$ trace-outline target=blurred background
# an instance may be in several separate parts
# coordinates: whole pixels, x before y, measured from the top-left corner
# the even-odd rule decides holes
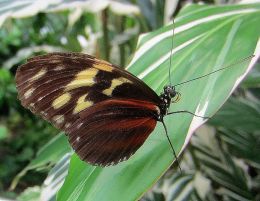
[[[140,34],[155,30],[171,22],[173,17],[186,5],[190,3],[202,3],[216,5],[232,4],[240,2],[233,0],[212,0],[198,1],[186,0],[182,1],[164,0],[139,0],[117,1],[108,0],[84,1],[77,0],[41,1],[0,0],[0,6],[0,200],[6,198],[13,200],[38,200],[42,185],[55,162],[53,161],[46,163],[40,169],[38,165],[27,168],[37,156],[44,146],[56,137],[59,131],[43,120],[33,115],[27,110],[22,107],[17,99],[17,92],[15,86],[14,79],[16,68],[29,57],[48,52],[67,51],[84,52],[114,63],[124,68],[131,60]],[[146,201],[154,201],[173,200],[177,197],[190,200],[260,200],[260,107],[259,103],[260,93],[260,68],[258,64],[222,108],[207,125],[198,130],[181,159],[181,166],[185,171],[181,174],[174,165],[141,200]],[[66,151],[68,148],[66,142],[62,142],[65,146]]]

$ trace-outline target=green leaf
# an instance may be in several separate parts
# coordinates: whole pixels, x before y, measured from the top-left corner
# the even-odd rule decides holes
[[[54,164],[62,157],[67,153],[71,152],[71,149],[64,133],[60,133],[60,134],[56,136],[39,150],[35,159],[34,159],[13,179],[10,189],[14,189],[19,181],[29,170],[36,169],[38,170],[43,168],[48,164]]]
[[[195,154],[200,163],[202,171],[205,175],[210,178],[213,184],[215,184],[215,193],[223,198],[228,196],[227,200],[253,200],[252,191],[249,190],[249,180],[246,176],[245,171],[240,167],[239,162],[234,160],[231,156],[229,152],[223,144],[219,143],[213,133],[207,132],[208,133],[199,132],[193,137],[192,143],[195,149]]]
[[[43,186],[41,192],[41,198],[44,198],[44,201],[51,201],[55,200],[56,194],[62,185],[68,173],[68,171],[71,153],[68,153],[63,156],[51,170],[48,174],[48,175],[43,184]]]
[[[243,131],[248,132],[260,131],[260,104],[256,102],[245,100],[247,99],[230,98],[224,105],[209,122],[211,124],[215,126],[225,127],[223,128],[230,129],[235,130],[235,129]]]
[[[173,49],[173,64],[171,68],[172,78],[171,83],[176,84],[211,72],[224,65],[229,64],[253,54],[257,54],[249,64],[245,62],[223,71],[191,83],[176,88],[182,95],[181,101],[171,106],[170,111],[187,110],[203,116],[212,116],[223,104],[256,61],[259,54],[260,43],[258,42],[260,30],[259,24],[260,16],[260,4],[253,4],[249,5],[221,6],[198,6],[187,7],[176,19],[176,25]],[[112,200],[137,200],[154,184],[173,162],[173,157],[162,126],[159,122],[155,130],[136,154],[127,161],[111,167],[103,168],[91,166],[79,160],[77,156],[72,156],[69,172],[64,184],[57,196],[57,200],[89,200],[93,201]],[[169,84],[168,76],[169,58],[171,50],[172,30],[173,26],[169,25],[149,34],[143,35],[140,39],[136,54],[127,69],[142,79],[159,94],[162,90],[164,85]],[[165,117],[165,122],[175,149],[178,153],[186,147],[193,132],[205,121],[201,118],[194,117],[187,114],[181,114]]]
[[[41,191],[40,187],[36,186],[34,187],[30,187],[25,190],[22,194],[18,196],[17,200],[20,201],[32,201],[39,200],[40,198],[40,191]]]
[[[0,124],[0,140],[4,139],[8,137],[8,132],[9,134],[7,127],[3,125]]]
[[[251,87],[249,88],[259,88],[260,86],[260,63],[257,63],[255,67],[252,69],[250,73],[244,81],[243,80],[242,86],[247,88]]]
[[[56,163],[58,159],[59,159],[65,154],[70,152],[72,150],[71,149],[67,140],[67,137],[63,134],[65,133],[60,133],[56,136],[49,142],[45,145],[39,150],[35,159],[31,161],[31,162],[28,167],[28,168],[32,169],[39,168],[43,166],[48,163]]]
[[[6,19],[11,18],[20,18],[32,16],[37,14],[41,12],[56,12],[65,10],[78,9],[86,10],[90,12],[97,12],[102,10],[108,7],[115,13],[122,15],[129,14],[139,14],[139,10],[137,6],[128,2],[116,2],[112,0],[102,1],[98,1],[98,3],[94,0],[79,1],[77,0],[63,0],[57,1],[47,0],[43,1],[27,0],[25,1],[15,0],[13,1],[0,1],[0,27],[4,23]]]
[[[251,166],[258,168],[260,168],[260,155],[259,157],[260,149],[260,144],[259,140],[260,136],[259,130],[255,132],[250,133],[242,130],[238,130],[234,131],[235,130],[230,130],[222,129],[220,133],[222,138],[224,142],[225,141],[228,146],[230,153],[231,153],[236,156],[236,157],[245,159]]]

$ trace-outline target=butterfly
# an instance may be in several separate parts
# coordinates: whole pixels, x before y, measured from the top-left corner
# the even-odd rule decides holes
[[[69,143],[81,159],[93,165],[104,166],[114,165],[129,158],[140,148],[156,126],[157,122],[162,122],[166,130],[163,120],[165,115],[169,114],[168,110],[172,101],[177,101],[180,94],[176,91],[174,86],[169,85],[165,86],[161,95],[157,95],[152,89],[141,80],[127,71],[112,64],[89,55],[80,53],[50,53],[45,55],[33,57],[17,69],[16,76],[16,84],[18,92],[18,97],[24,107],[29,109],[33,113],[40,116],[51,123],[56,127],[64,131],[68,136]]]

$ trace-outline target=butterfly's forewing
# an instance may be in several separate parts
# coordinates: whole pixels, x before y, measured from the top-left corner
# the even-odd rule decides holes
[[[34,113],[39,115],[67,133],[72,146],[81,158],[93,164],[104,165],[115,164],[130,157],[143,143],[147,137],[152,131],[156,124],[156,115],[159,109],[160,100],[156,93],[140,80],[126,71],[119,68],[111,64],[88,55],[76,53],[53,53],[42,56],[35,57],[29,60],[17,70],[16,77],[16,81],[18,92],[18,96],[24,107],[28,108]]]

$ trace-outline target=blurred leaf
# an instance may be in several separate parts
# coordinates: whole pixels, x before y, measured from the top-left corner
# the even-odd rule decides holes
[[[245,176],[245,172],[243,170],[230,156],[227,150],[218,142],[214,136],[214,133],[197,132],[197,134],[193,138],[193,145],[195,149],[195,153],[200,161],[201,166],[203,172],[212,180],[214,186],[214,182],[220,187],[214,191],[220,196],[225,197],[229,200],[251,200],[254,198],[249,190],[248,180]],[[209,142],[211,143],[204,143]]]
[[[34,153],[33,154],[33,150],[31,148],[27,147],[26,147],[21,151],[22,152],[18,154],[17,157],[19,161],[26,161],[32,158]]]
[[[41,191],[40,187],[36,186],[35,187],[31,187],[26,189],[26,191],[25,191],[20,195],[19,196],[17,199],[17,201],[34,201],[39,200],[40,196],[40,191]]]
[[[190,200],[193,192],[192,182],[193,178],[192,175],[184,175],[186,176],[179,175],[179,176],[174,178],[174,182],[171,183],[171,185],[168,190],[168,195],[166,201],[176,200],[180,199],[180,200],[184,199],[185,200]],[[172,177],[171,179],[173,179]]]
[[[237,129],[245,132],[249,132],[260,131],[260,105],[259,103],[240,98],[241,99],[235,98],[230,98],[224,105],[209,122],[211,124],[215,126],[223,127],[234,130]]]
[[[154,1],[150,0],[138,0],[137,3],[139,6],[141,11],[144,16],[147,23],[151,28],[152,30],[163,26],[164,16],[164,1],[158,0]]]
[[[110,5],[109,7],[112,12],[119,15],[129,15],[133,14],[135,15],[140,14],[140,10],[139,10],[138,6],[135,5],[130,3],[131,2],[121,1],[122,2],[118,1],[110,1]]]
[[[103,9],[107,6],[108,2],[107,1],[99,0],[99,2],[92,0],[81,1],[75,0],[66,1],[66,0],[57,1],[47,0],[43,1],[39,0],[28,0],[26,1],[15,0],[11,1],[1,1],[0,4],[0,27],[6,19],[11,17],[14,18],[18,18],[31,16],[35,15],[40,12],[45,12],[65,10],[75,8],[80,8],[88,10],[94,12],[96,12]]]
[[[260,64],[259,61],[256,65],[251,71],[245,80],[243,81],[242,86],[248,88],[260,88]]]
[[[200,198],[203,200],[205,200],[211,189],[211,183],[210,179],[206,178],[201,172],[196,172],[194,176],[194,178],[193,185]]]
[[[183,95],[182,101],[178,102],[170,111],[176,111],[186,109],[202,116],[211,116],[218,110],[256,61],[259,54],[259,45],[258,41],[260,29],[258,25],[260,8],[260,3],[250,5],[239,5],[222,7],[204,6],[193,6],[202,12],[190,12],[180,13],[180,17],[176,19],[176,25],[173,52],[174,63],[171,67],[174,83],[179,83],[210,72],[226,64],[232,63],[239,58],[244,58],[253,54],[257,54],[250,63],[242,63],[234,68],[230,68],[217,74],[177,88]],[[139,198],[153,185],[172,163],[172,154],[160,123],[146,142],[129,160],[112,167],[103,168],[90,166],[80,160],[76,155],[72,156],[69,172],[64,184],[57,196],[57,200],[121,200],[135,200]],[[168,83],[169,58],[171,50],[172,30],[174,26],[170,25],[152,33],[144,35],[140,39],[137,51],[128,69],[144,81],[158,93],[162,91],[163,87]],[[164,118],[175,149],[178,153],[185,148],[192,134],[205,120],[187,115],[176,115]],[[235,167],[233,171],[238,171],[237,178],[233,178],[226,172],[220,175],[224,182],[233,179],[239,180],[241,196],[248,197],[252,196],[246,192],[247,187],[239,168]],[[229,163],[233,165],[233,161],[226,156]],[[218,172],[214,171],[212,178]]]
[[[211,186],[210,180],[203,175],[198,171],[186,171],[186,170],[180,173],[174,169],[168,171],[164,177],[158,182],[153,190],[153,191],[146,193],[144,197],[140,200],[142,201],[151,200],[158,200],[153,198],[154,194],[161,195],[161,197],[165,197],[164,201],[181,200],[194,201],[198,201],[207,200],[208,195],[210,194]],[[180,165],[183,167],[183,164]]]
[[[83,1],[75,0],[61,0],[57,1],[47,0],[44,1],[40,0],[30,0],[22,1],[18,0],[8,1],[0,1],[0,27],[4,23],[6,19],[11,18],[21,18],[26,17],[33,16],[41,12],[55,12],[74,9],[79,9],[84,10],[90,12],[98,12],[108,7],[115,13],[120,14],[139,14],[139,10],[137,6],[128,2],[120,2],[112,0],[87,0]]]
[[[55,200],[56,194],[62,185],[67,175],[69,166],[69,162],[71,154],[69,153],[68,153],[63,156],[51,170],[48,175],[43,184],[43,185],[40,198],[41,201],[46,201]]]
[[[8,137],[8,130],[6,126],[2,125],[0,125],[0,140],[4,139]]]
[[[15,86],[13,82],[13,78],[11,74],[8,70],[0,68],[0,112],[2,109],[2,106],[5,104],[10,104],[10,106],[14,98],[13,96],[16,92]],[[5,115],[5,112],[1,112],[1,115]],[[7,109],[8,108],[3,108],[3,109]]]
[[[10,69],[16,65],[20,64],[20,63],[28,58],[32,57],[34,53],[43,52],[62,52],[65,50],[60,47],[56,47],[47,45],[43,45],[41,46],[36,46],[32,47],[22,48],[12,57],[11,57],[4,62],[3,64],[4,68],[9,69]]]
[[[5,86],[5,84],[10,82],[11,78],[10,72],[4,69],[0,69],[0,86],[3,87]]]
[[[35,159],[31,161],[31,162],[27,168],[32,169],[39,168],[43,166],[48,163],[56,163],[58,159],[59,159],[65,154],[71,151],[71,149],[67,140],[67,137],[63,134],[65,133],[60,133],[56,136],[39,150],[37,154]]]
[[[175,14],[177,8],[180,1],[181,0],[173,0],[175,1],[169,0],[165,0],[165,6],[164,11],[165,9],[164,16],[164,24],[170,23],[172,21],[172,17],[174,13]]]
[[[71,149],[68,143],[66,136],[62,133],[61,133],[56,136],[39,150],[37,154],[36,158],[31,161],[28,166],[25,167],[13,180],[10,189],[14,189],[21,178],[22,177],[30,170],[35,169],[39,170],[44,167],[48,164],[54,164],[62,157],[67,153],[71,152]]]
[[[234,131],[235,130],[229,130],[224,129],[220,130],[221,138],[226,142],[231,153],[239,158],[243,158],[244,159],[254,167],[260,169],[260,154],[259,156],[260,150],[260,134],[259,130],[255,132],[250,133],[249,131],[238,130]]]
[[[195,136],[191,139],[191,144],[185,153],[180,165],[183,170],[181,173],[173,169],[168,170],[166,174],[160,180],[153,189],[152,193],[155,192],[161,193],[170,200],[209,201],[228,200],[258,200],[257,197],[253,197],[256,193],[256,189],[260,188],[259,178],[255,177],[255,173],[253,173],[252,178],[247,174],[248,168],[243,161],[236,158],[231,155],[234,151],[230,146],[229,142],[224,139],[222,135],[212,127],[204,126],[197,130]],[[252,143],[251,147],[247,146],[240,142],[236,142],[236,145],[241,147],[245,151],[244,156],[251,151],[249,150],[257,148]],[[236,138],[237,133],[231,133],[230,137]],[[148,192],[145,197],[149,196],[150,192]],[[235,145],[234,143],[230,145]]]
[[[140,201],[165,201],[164,195],[161,193],[155,192],[151,192],[153,193],[149,194],[149,196],[147,196],[141,199]]]

